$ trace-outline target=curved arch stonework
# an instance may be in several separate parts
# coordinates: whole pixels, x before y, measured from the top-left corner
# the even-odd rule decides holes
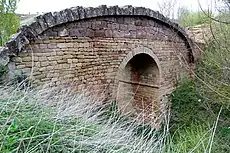
[[[157,12],[147,8],[141,7],[134,7],[130,5],[122,7],[116,6],[107,7],[106,5],[102,5],[98,7],[89,7],[87,8],[79,6],[57,12],[49,12],[42,15],[37,16],[31,24],[22,26],[18,33],[14,34],[11,38],[11,40],[7,42],[7,47],[8,49],[7,54],[11,54],[18,53],[23,51],[25,46],[29,44],[39,37],[43,33],[47,30],[56,26],[76,21],[80,21],[84,19],[88,19],[97,17],[116,16],[142,16],[150,18],[154,20],[158,20],[163,24],[169,27],[174,31],[180,35],[182,39],[186,42],[187,47],[190,52],[190,62],[194,62],[197,58],[194,50],[193,43],[189,38],[185,31],[176,23],[172,22],[157,11]]]
[[[121,74],[122,76],[122,72],[125,67],[130,60],[135,56],[139,54],[146,54],[153,58],[153,59],[156,63],[159,70],[159,76],[160,74],[159,78],[161,78],[161,70],[162,72],[160,62],[158,58],[153,52],[152,50],[146,47],[138,47],[128,53],[126,57],[124,58],[119,67],[118,70],[116,77],[117,80]]]

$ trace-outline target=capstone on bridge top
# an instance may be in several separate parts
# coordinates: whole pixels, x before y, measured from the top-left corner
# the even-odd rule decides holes
[[[192,41],[188,37],[185,31],[177,24],[173,22],[169,19],[165,17],[157,11],[154,11],[150,9],[142,7],[134,7],[130,5],[122,7],[117,6],[113,6],[107,7],[106,5],[102,5],[98,7],[87,7],[87,8],[79,6],[66,9],[62,10],[58,12],[51,12],[35,17],[34,21],[28,25],[22,26],[16,34],[12,35],[11,39],[7,42],[7,46],[8,50],[7,53],[16,54],[22,52],[25,46],[34,40],[38,38],[39,40],[39,35],[48,29],[58,25],[66,23],[95,17],[110,16],[145,16],[157,20],[170,27],[182,37],[185,41],[189,50],[193,53],[193,48]],[[194,57],[192,57],[193,62],[194,61]]]

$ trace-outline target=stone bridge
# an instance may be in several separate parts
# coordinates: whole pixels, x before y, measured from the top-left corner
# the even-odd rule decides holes
[[[158,12],[146,8],[129,6],[121,7],[116,6],[108,7],[104,5],[94,8],[75,7],[57,12],[44,14],[39,16],[30,24],[22,27],[12,38],[7,44],[7,48],[4,52],[11,75],[28,75],[34,86],[38,86],[48,82],[55,86],[64,85],[73,87],[78,91],[88,88],[92,92],[97,93],[104,92],[109,99],[117,99],[119,108],[125,111],[138,112],[143,111],[148,115],[160,108],[159,104],[161,97],[171,92],[177,81],[185,75],[190,73],[194,66],[196,59],[196,53],[192,43],[182,28],[165,17]]]

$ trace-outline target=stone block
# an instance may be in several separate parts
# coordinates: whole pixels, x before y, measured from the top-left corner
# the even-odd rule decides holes
[[[45,67],[49,65],[49,62],[44,61],[42,62],[41,63],[41,67]]]
[[[94,37],[105,37],[105,31],[103,30],[98,30],[94,31]]]
[[[54,70],[54,66],[47,66],[46,69],[48,71]]]
[[[47,61],[47,57],[38,57],[38,61],[43,62],[43,61]]]
[[[78,59],[72,59],[72,63],[78,63]]]
[[[46,44],[39,44],[39,48],[42,49],[47,49],[48,47],[48,45]]]
[[[32,63],[31,62],[27,62],[25,63],[24,63],[26,68],[31,68],[32,67]]]
[[[33,62],[33,67],[40,67],[40,62]]]
[[[72,43],[57,43],[57,47],[62,49],[63,48],[71,48],[75,45]]]
[[[67,63],[67,60],[58,60],[57,63],[60,64]]]
[[[73,64],[73,60],[71,59],[67,59],[67,63],[71,64],[72,62]]]
[[[62,68],[65,69],[71,68],[70,67],[70,65],[68,64],[62,64]]]
[[[69,78],[74,78],[75,77],[74,74],[68,74],[64,76],[64,79]]]
[[[32,57],[23,57],[22,60],[22,62],[31,62],[32,61]]]
[[[68,55],[70,54],[66,55],[63,55],[63,59],[69,59],[73,58],[73,55]]]
[[[57,61],[49,61],[50,65],[53,66],[57,65],[58,64]]]
[[[64,52],[62,51],[58,51],[57,50],[56,55],[61,56],[65,55],[64,54]]]
[[[115,23],[108,25],[108,28],[112,30],[119,30],[119,24]]]
[[[119,26],[119,30],[124,30],[122,31],[128,30],[128,25],[124,24],[120,24]]]
[[[81,63],[77,63],[76,66],[78,67],[82,67],[84,65]]]
[[[13,62],[20,63],[22,62],[22,58],[20,57],[12,57],[12,59],[11,59]]]
[[[57,48],[57,44],[55,43],[49,43],[47,47],[50,49],[56,49]]]
[[[49,61],[53,61],[57,59],[53,56],[49,56],[51,57],[47,57],[47,58]]]

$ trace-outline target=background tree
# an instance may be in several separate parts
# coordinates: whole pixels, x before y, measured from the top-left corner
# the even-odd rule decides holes
[[[159,10],[161,14],[162,14],[166,17],[171,18],[169,19],[174,19],[175,8],[177,3],[177,0],[163,0],[159,3],[158,4]]]
[[[17,31],[20,25],[20,21],[19,17],[15,14],[15,11],[17,7],[17,5],[19,1],[17,0],[0,0],[0,45],[3,46],[4,46],[7,41],[11,35]]]
[[[213,21],[207,16],[212,16],[212,13],[208,11],[196,11],[198,12],[190,11],[188,8],[182,7],[178,9],[178,14],[177,12],[178,19],[178,23],[183,27],[187,27],[199,25],[204,24],[209,24]]]

